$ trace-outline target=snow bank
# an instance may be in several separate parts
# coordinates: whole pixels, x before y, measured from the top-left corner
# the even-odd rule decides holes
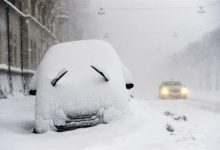
[[[57,112],[62,112],[67,116],[82,115],[96,113],[102,109],[107,110],[110,115],[109,110],[113,110],[115,112],[125,110],[129,100],[129,92],[126,88],[126,72],[123,71],[122,66],[123,65],[113,47],[105,41],[95,40],[87,40],[85,41],[80,41],[58,44],[49,49],[41,63],[31,83],[30,87],[37,90],[36,101],[36,129],[42,132],[48,130],[49,122],[53,121],[53,123],[58,122],[58,124],[62,123],[62,118],[60,122],[55,116],[61,116],[64,114],[57,115]],[[64,74],[60,73],[64,68],[67,72]],[[55,82],[54,87],[50,82]],[[115,109],[108,109],[111,107]],[[45,126],[45,121],[46,123],[48,126]],[[59,78],[60,74],[62,77]],[[108,117],[109,120],[112,120]]]

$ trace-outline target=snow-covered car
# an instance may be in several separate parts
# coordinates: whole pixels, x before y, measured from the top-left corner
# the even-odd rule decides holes
[[[42,133],[49,130],[62,131],[83,127],[93,126],[102,123],[108,123],[112,118],[113,114],[119,114],[126,110],[131,96],[130,89],[134,86],[130,72],[124,64],[122,63],[113,47],[107,42],[100,40],[86,40],[84,41],[77,41],[58,44],[52,47],[48,50],[34,75],[30,84],[30,89],[29,93],[32,95],[36,95],[35,118],[35,128],[34,132],[38,133]]]
[[[182,99],[187,99],[188,93],[188,88],[180,82],[178,81],[171,80],[167,81],[164,81],[160,84],[159,89],[159,98],[164,99],[177,99],[175,98]]]

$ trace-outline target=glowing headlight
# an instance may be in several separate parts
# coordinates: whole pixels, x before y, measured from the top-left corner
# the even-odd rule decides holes
[[[181,94],[186,95],[188,94],[188,89],[185,87],[181,89]]]
[[[168,88],[165,87],[161,89],[161,94],[164,95],[168,95],[169,93],[169,92]]]

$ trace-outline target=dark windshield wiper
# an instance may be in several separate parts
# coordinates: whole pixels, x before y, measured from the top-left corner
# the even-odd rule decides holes
[[[57,83],[68,71],[64,69],[63,68],[51,82],[52,87],[53,86],[56,86]]]
[[[107,83],[109,80],[105,75],[104,73],[99,70],[95,67],[91,65],[92,68],[96,71],[104,78]]]

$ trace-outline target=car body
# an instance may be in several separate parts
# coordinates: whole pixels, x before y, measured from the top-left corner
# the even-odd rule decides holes
[[[29,94],[36,95],[35,118],[35,133],[42,133],[49,130],[64,131],[77,128],[93,126],[102,123],[107,123],[110,119],[108,118],[112,111],[116,112],[125,110],[131,97],[130,89],[134,86],[130,72],[123,63],[122,63],[113,47],[107,42],[100,40],[86,40],[82,41],[77,41],[57,44],[49,49],[44,57],[31,81]]]
[[[164,81],[160,84],[159,89],[159,98],[164,99],[187,99],[188,95],[188,88],[180,82],[178,81],[170,80],[168,81]]]

